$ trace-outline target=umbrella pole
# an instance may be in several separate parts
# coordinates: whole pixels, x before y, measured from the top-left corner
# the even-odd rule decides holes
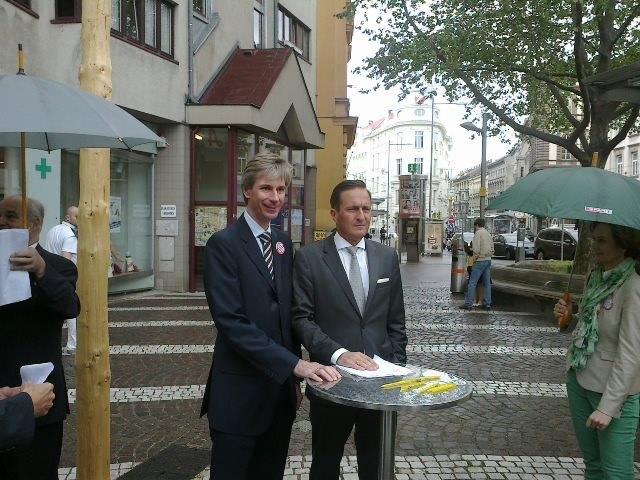
[[[22,221],[24,230],[28,228],[27,194],[26,183],[26,133],[22,131],[21,136],[21,181],[22,203]],[[24,75],[24,54],[22,44],[18,44],[18,75]]]
[[[22,131],[21,136],[21,169],[22,173],[21,178],[22,206],[22,218],[23,228],[26,229],[28,228],[28,219],[27,196],[27,185],[26,178],[27,174],[26,167],[26,133]]]

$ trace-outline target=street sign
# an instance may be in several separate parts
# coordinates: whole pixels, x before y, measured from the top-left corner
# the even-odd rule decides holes
[[[420,164],[416,163],[411,163],[409,164],[408,165],[408,172],[414,174],[420,173],[419,170],[419,168]]]

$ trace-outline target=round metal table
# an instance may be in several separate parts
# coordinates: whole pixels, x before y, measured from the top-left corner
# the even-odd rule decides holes
[[[457,384],[457,388],[443,393],[434,395],[419,393],[417,389],[405,392],[401,392],[400,388],[382,389],[382,385],[402,380],[427,376],[432,370],[423,367],[412,365],[405,365],[414,373],[404,376],[400,376],[369,379],[357,378],[342,372],[343,378],[336,382],[324,383],[307,382],[307,387],[319,398],[338,404],[366,409],[382,411],[381,420],[381,439],[379,480],[394,480],[395,443],[394,428],[394,418],[397,411],[418,411],[442,409],[451,407],[461,403],[471,398],[473,389],[471,385],[462,378],[449,374],[450,382]]]

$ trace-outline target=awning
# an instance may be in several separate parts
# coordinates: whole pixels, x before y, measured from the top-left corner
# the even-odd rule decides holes
[[[295,52],[290,47],[276,49],[237,49],[231,56],[219,74],[205,91],[198,104],[187,104],[186,118],[189,125],[230,125],[259,133],[265,133],[301,148],[324,148],[324,135],[320,129],[312,102]]]

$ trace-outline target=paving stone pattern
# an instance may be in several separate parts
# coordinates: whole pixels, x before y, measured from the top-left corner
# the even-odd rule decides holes
[[[559,334],[548,315],[494,305],[493,312],[460,311],[463,295],[449,293],[450,257],[425,259],[418,265],[402,265],[409,343],[409,362],[453,373],[473,383],[475,391],[471,401],[443,411],[400,413],[396,446],[396,480],[429,479],[582,479],[583,462],[570,423],[564,378],[564,365],[568,336]],[[157,474],[144,475],[145,466],[176,466],[181,456],[162,454],[175,446],[201,450],[203,454],[211,447],[206,420],[199,417],[201,399],[211,360],[215,331],[203,294],[169,294],[155,291],[112,297],[109,306],[112,378],[111,391],[112,427],[111,478],[137,473],[134,478],[157,478]],[[306,480],[311,460],[311,437],[307,400],[304,401],[293,429],[285,479]],[[72,411],[66,422],[60,479],[76,479],[76,378],[73,357],[64,357]],[[358,479],[353,440],[348,442],[342,464],[342,480]],[[209,479],[208,469],[196,475],[195,480]],[[640,447],[636,447],[636,458],[640,459]]]

